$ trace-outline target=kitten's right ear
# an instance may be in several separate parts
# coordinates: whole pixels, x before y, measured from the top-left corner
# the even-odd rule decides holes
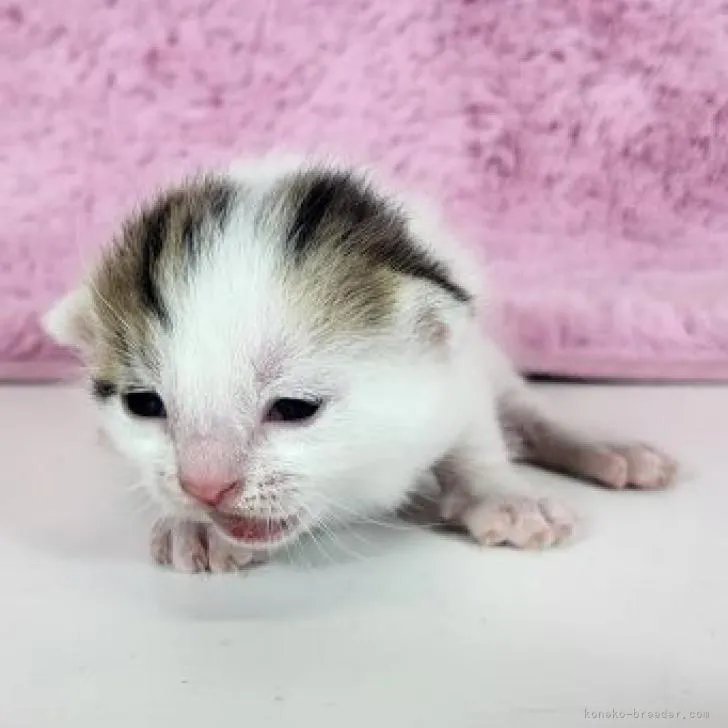
[[[55,341],[63,346],[74,349],[82,354],[89,353],[94,344],[95,334],[95,318],[90,291],[86,285],[81,285],[58,301],[42,319],[42,325],[47,334]]]

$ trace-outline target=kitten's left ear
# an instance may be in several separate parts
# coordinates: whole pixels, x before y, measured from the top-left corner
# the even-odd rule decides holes
[[[96,327],[91,295],[88,288],[85,284],[80,286],[59,300],[42,319],[42,325],[47,334],[59,344],[74,349],[82,354],[88,353],[94,345]]]
[[[424,345],[439,347],[444,346],[457,348],[469,321],[474,316],[474,310],[470,301],[462,301],[455,298],[448,292],[426,281],[409,280],[402,287],[403,293],[400,315],[407,330],[412,331]]]

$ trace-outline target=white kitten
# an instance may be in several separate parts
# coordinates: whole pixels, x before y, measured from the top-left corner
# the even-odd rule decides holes
[[[88,365],[106,428],[119,449],[137,464],[162,516],[151,537],[156,560],[187,571],[236,569],[335,515],[397,509],[424,475],[434,471],[442,490],[441,515],[482,543],[532,547],[551,546],[571,534],[572,518],[562,507],[530,495],[510,461],[516,456],[617,488],[667,485],[676,467],[671,459],[646,445],[603,446],[573,435],[544,415],[509,364],[485,336],[482,315],[484,294],[454,241],[425,208],[396,201],[360,173],[320,164],[266,159],[196,179],[163,193],[127,222],[88,281],[59,304],[47,318],[47,327],[59,341],[78,350]]]

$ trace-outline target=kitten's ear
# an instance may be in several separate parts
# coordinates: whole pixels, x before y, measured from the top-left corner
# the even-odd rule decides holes
[[[400,314],[405,327],[409,332],[413,332],[418,340],[425,345],[438,347],[445,346],[450,348],[459,346],[463,333],[467,328],[467,323],[474,317],[474,309],[471,301],[462,301],[453,297],[450,293],[426,281],[412,280],[406,282],[402,288],[404,294]]]
[[[42,319],[42,325],[47,334],[59,344],[74,349],[82,354],[88,353],[94,345],[95,333],[95,318],[90,291],[86,285],[82,285],[61,298]]]

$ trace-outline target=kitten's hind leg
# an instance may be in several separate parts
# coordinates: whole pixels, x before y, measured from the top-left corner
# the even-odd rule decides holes
[[[513,442],[517,457],[536,466],[564,473],[614,489],[634,488],[647,490],[664,488],[673,480],[677,470],[677,464],[674,459],[652,446],[636,442],[612,442],[596,440],[580,434],[549,415],[542,406],[535,402],[525,388],[500,397],[499,404],[499,414],[505,431]]]

